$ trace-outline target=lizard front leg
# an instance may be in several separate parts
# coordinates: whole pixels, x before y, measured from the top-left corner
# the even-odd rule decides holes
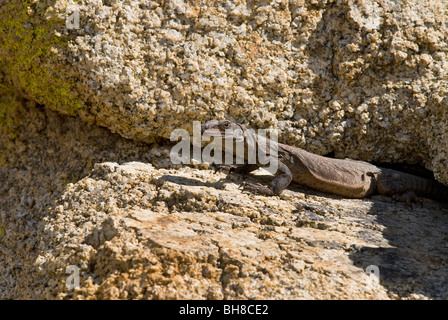
[[[279,161],[278,166],[277,172],[275,178],[270,182],[268,186],[263,185],[258,183],[243,183],[242,187],[244,191],[247,190],[269,196],[278,195],[289,185],[292,180],[292,175],[290,169],[286,165]]]
[[[422,207],[423,203],[422,199],[418,197],[416,193],[412,191],[407,191],[409,192],[399,193],[392,195],[392,198],[394,201],[403,202],[408,206],[412,208],[412,203],[417,203],[421,205]]]

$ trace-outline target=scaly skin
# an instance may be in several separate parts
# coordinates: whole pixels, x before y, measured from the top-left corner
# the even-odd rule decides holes
[[[416,195],[441,200],[448,200],[448,189],[440,183],[402,172],[378,167],[366,162],[347,159],[334,159],[316,155],[299,148],[279,143],[275,144],[278,150],[278,169],[273,180],[266,186],[250,183],[244,183],[244,189],[267,195],[278,195],[293,181],[316,190],[349,198],[365,198],[377,193],[391,196],[398,200],[403,201],[409,204],[416,199]],[[227,120],[210,120],[202,128],[202,133],[210,135],[221,135],[221,137],[244,138],[246,155],[249,148],[254,146],[250,143],[262,144],[266,149],[268,156],[269,144],[254,132]],[[258,162],[254,164],[232,165],[220,166],[235,172],[248,173],[259,168],[267,166]]]

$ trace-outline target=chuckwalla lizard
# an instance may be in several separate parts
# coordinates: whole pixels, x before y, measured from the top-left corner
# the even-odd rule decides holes
[[[403,172],[385,168],[381,168],[366,162],[349,159],[337,159],[325,157],[311,153],[299,148],[277,143],[278,168],[274,178],[267,186],[256,183],[244,183],[243,189],[267,195],[278,195],[293,181],[316,190],[349,198],[364,198],[375,194],[379,194],[391,196],[395,199],[409,204],[420,196],[444,201],[448,201],[448,188],[438,182]],[[249,130],[240,125],[227,120],[210,120],[201,128],[202,134],[224,137],[243,138],[245,151],[247,151],[248,143],[254,143],[258,144],[261,138],[253,130]],[[245,174],[264,166],[258,162],[254,164],[230,165],[223,165],[219,167]]]

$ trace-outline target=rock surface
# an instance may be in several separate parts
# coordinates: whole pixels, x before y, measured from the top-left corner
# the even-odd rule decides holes
[[[192,121],[224,117],[247,123],[254,128],[278,127],[283,142],[305,148],[313,152],[370,161],[419,163],[434,171],[436,179],[448,185],[447,155],[448,59],[447,2],[442,0],[419,1],[349,0],[208,1],[204,2],[176,0],[156,1],[139,0],[81,1],[37,1],[3,0],[0,9],[0,69],[6,79],[30,99],[61,112],[79,115],[84,120],[104,126],[125,137],[150,142],[169,137],[172,130],[178,128],[191,128]],[[78,24],[73,18],[76,12],[79,16]]]
[[[448,251],[448,209],[443,205],[426,199],[421,207],[408,208],[383,196],[354,201],[320,193],[295,185],[278,197],[266,197],[243,193],[237,188],[245,178],[257,181],[271,179],[262,172],[250,177],[213,173],[206,165],[174,166],[169,159],[170,146],[166,140],[174,128],[191,128],[191,121],[225,117],[247,123],[254,128],[278,127],[281,141],[318,153],[371,161],[420,163],[433,170],[437,179],[447,184],[448,30],[447,1],[332,0],[226,1],[117,1],[0,0],[0,299],[434,299],[447,299]],[[380,283],[365,271],[378,267]],[[78,270],[79,287],[72,276]],[[79,25],[72,14],[79,13]]]
[[[243,178],[237,175],[229,176],[194,166],[174,167],[168,162],[169,146],[148,145],[123,138],[102,128],[87,124],[76,118],[61,115],[26,100],[18,100],[16,111],[12,113],[14,138],[4,133],[0,135],[1,159],[0,182],[0,298],[7,299],[237,299],[444,299],[448,297],[447,279],[448,251],[447,242],[448,210],[436,202],[425,200],[422,207],[409,208],[381,197],[362,200],[351,200],[315,192],[295,185],[279,197],[266,197],[243,193],[237,188]],[[71,265],[79,269],[79,288],[66,287]],[[379,267],[380,283],[364,271],[371,265]],[[248,178],[255,180],[270,179],[262,173]]]

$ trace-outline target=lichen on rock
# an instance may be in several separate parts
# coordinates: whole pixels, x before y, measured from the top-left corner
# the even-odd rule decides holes
[[[67,45],[68,40],[61,35],[58,31],[65,22],[59,15],[63,7],[58,1],[29,1],[12,0],[4,1],[0,7],[0,71],[5,74],[3,84],[11,86],[23,95],[37,102],[67,114],[74,114],[81,109],[82,103],[76,99],[72,91],[74,79],[69,79],[68,67],[62,56],[58,54],[58,48],[62,48]]]

